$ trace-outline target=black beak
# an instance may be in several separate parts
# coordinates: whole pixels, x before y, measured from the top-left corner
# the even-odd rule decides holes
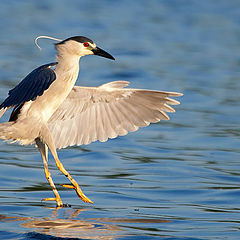
[[[111,55],[105,51],[98,47],[94,48],[96,49],[92,49],[92,51],[94,54],[95,55],[101,56],[107,58],[112,59],[110,60],[115,60],[115,58]]]

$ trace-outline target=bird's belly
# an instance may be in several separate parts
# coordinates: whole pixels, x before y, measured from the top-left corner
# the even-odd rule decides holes
[[[41,108],[41,111],[38,111],[40,115],[40,117],[45,121],[43,122],[47,122],[49,119],[53,114],[59,106],[62,103],[59,103],[59,99],[55,100],[57,99],[51,99],[53,100],[48,99],[50,103],[51,104],[48,104]]]

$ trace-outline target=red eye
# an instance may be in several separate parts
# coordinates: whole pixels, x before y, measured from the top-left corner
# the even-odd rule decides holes
[[[82,44],[85,46],[83,47],[88,47],[90,45],[88,44],[90,43],[86,42]]]

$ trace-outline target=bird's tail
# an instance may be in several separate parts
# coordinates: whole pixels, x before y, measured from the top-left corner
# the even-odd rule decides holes
[[[13,140],[13,141],[15,140],[14,133],[14,122],[4,122],[6,123],[1,123],[0,126],[0,139],[5,140]]]
[[[11,141],[11,143],[16,142],[21,143],[19,144],[25,145],[34,143],[35,139],[39,136],[39,132],[41,128],[41,126],[40,125],[36,126],[37,125],[31,125],[29,121],[21,121],[19,122],[12,121],[8,122],[2,123],[0,125],[0,139],[8,141]]]

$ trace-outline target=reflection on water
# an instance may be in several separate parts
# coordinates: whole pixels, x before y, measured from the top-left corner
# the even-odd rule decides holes
[[[135,219],[119,218],[108,218],[110,217],[92,219],[92,218],[81,220],[74,219],[83,211],[86,211],[87,209],[76,210],[71,213],[63,219],[57,217],[57,210],[55,209],[52,213],[51,217],[40,218],[32,217],[16,217],[4,215],[0,215],[0,222],[24,222],[20,225],[30,231],[27,236],[33,237],[38,235],[36,234],[41,234],[43,238],[48,238],[48,236],[52,236],[60,238],[77,238],[81,237],[81,239],[95,239],[114,240],[117,235],[117,238],[125,236],[124,229],[128,226],[121,227],[116,224],[125,223],[139,223],[144,224],[145,228],[148,224],[155,223],[160,223],[169,222],[171,221],[164,220],[144,218]]]
[[[53,218],[34,218],[28,217],[30,218],[24,218],[12,217],[1,215],[0,218],[2,222],[24,222],[20,224],[22,227],[27,229],[28,235],[32,237],[37,233],[42,235],[42,237],[48,238],[48,236],[52,236],[62,238],[76,238],[81,237],[81,239],[102,239],[111,240],[115,238],[116,233],[119,237],[119,231],[121,231],[121,228],[113,225],[101,223],[96,221],[86,221],[76,220],[69,218],[61,219]]]

